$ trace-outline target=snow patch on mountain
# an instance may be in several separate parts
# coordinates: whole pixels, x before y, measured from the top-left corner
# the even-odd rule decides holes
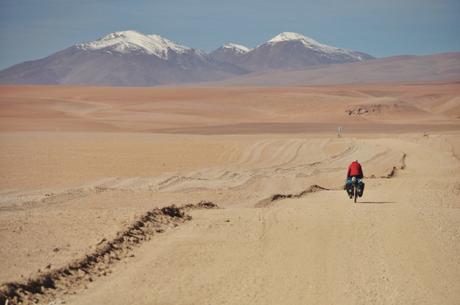
[[[251,49],[245,46],[237,44],[232,43],[228,43],[224,45],[223,46],[222,48],[226,49],[230,49],[235,51],[236,53],[243,54],[248,52],[252,50]]]
[[[320,44],[315,40],[313,39],[297,33],[291,32],[283,32],[274,37],[267,42],[271,42],[289,41],[294,40],[300,40],[304,41],[309,42],[312,44]]]
[[[191,48],[175,43],[158,35],[147,35],[134,31],[130,30],[128,31],[120,31],[109,34],[95,41],[75,45],[76,47],[85,50],[100,50],[102,49],[125,54],[133,52],[139,52],[147,54],[154,55],[163,59],[167,59],[169,52],[174,52],[180,54],[188,52]]]

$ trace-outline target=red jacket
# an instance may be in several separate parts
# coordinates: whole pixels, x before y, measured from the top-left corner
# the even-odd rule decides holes
[[[358,176],[359,178],[363,178],[363,172],[360,163],[359,163],[355,161],[351,163],[348,168],[347,178],[353,176]]]

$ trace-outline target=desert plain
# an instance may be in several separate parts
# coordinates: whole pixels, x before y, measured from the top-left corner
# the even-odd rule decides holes
[[[0,86],[0,300],[5,303],[81,304],[460,304],[460,84],[454,82],[274,87],[198,87],[119,88],[71,86]],[[364,196],[353,203],[343,189],[348,164],[356,159],[362,162],[366,185]],[[171,213],[164,206],[187,206]]]

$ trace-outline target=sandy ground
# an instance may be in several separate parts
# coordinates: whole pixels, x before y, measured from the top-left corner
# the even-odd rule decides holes
[[[111,273],[81,287],[58,294],[53,304],[245,304],[458,304],[460,297],[460,132],[458,120],[460,105],[458,84],[283,88],[208,89],[204,88],[122,89],[54,87],[0,87],[0,168],[0,283],[23,282],[44,272],[62,267],[94,251],[101,240],[111,238],[151,208],[209,200],[218,204],[220,209],[191,211],[193,219],[159,235],[131,250],[133,254],[110,267]],[[366,178],[366,192],[355,205],[341,189],[347,165],[356,158],[363,164]],[[329,130],[339,124],[347,127],[340,138]],[[276,194],[298,197],[272,201]],[[311,185],[318,185],[325,189],[309,193]],[[292,123],[312,124],[293,128]],[[228,112],[222,108],[231,101]],[[252,125],[242,131],[241,124]]]
[[[441,83],[437,84],[369,85],[261,88],[254,87],[192,88],[124,88],[45,86],[0,86],[0,131],[93,131],[205,134],[278,133],[300,133],[335,132],[338,125],[344,126],[345,131],[362,132],[396,132],[440,130],[457,130],[460,123],[460,87],[458,83]]]

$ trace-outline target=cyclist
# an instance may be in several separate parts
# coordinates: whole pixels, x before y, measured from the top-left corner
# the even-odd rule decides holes
[[[353,196],[352,180],[354,176],[359,182],[362,186],[362,188],[359,193],[361,198],[364,186],[361,180],[363,177],[363,172],[361,164],[356,160],[349,165],[347,175],[346,189],[349,196],[351,199]]]

